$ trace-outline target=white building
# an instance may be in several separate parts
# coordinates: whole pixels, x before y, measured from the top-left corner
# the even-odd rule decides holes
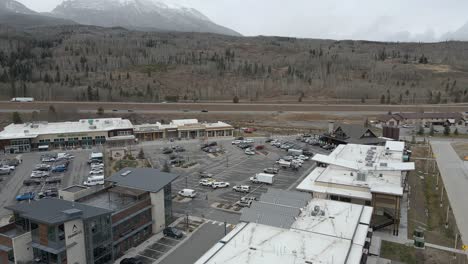
[[[381,216],[374,226],[394,224],[394,234],[398,233],[400,214],[400,204],[406,182],[407,171],[415,170],[414,162],[403,162],[404,142],[388,141],[385,146],[374,146],[350,144],[346,145],[339,145],[329,156],[318,154],[312,158],[321,165],[314,169],[296,188],[301,191],[312,193],[315,198],[329,199],[373,206],[375,214]]]
[[[135,125],[135,136],[142,141],[149,141],[157,139],[184,138],[203,138],[226,137],[232,137],[234,128],[228,124],[220,121],[213,123],[201,123],[196,119],[185,119],[181,120],[174,120],[167,124],[163,124],[158,122],[154,124],[149,124]]]
[[[102,144],[108,141],[121,141],[134,140],[132,123],[128,119],[114,118],[106,118],[104,119],[84,119],[74,122],[39,122],[20,124],[9,124],[0,134],[0,148],[12,153],[19,152],[27,152],[34,149],[46,149],[50,147],[60,147],[90,145]]]
[[[195,264],[233,263],[238,264],[259,264],[268,263],[272,264],[307,263],[333,263],[354,264],[365,263],[371,237],[369,226],[371,220],[372,208],[366,206],[321,199],[311,199],[310,195],[273,189],[269,189],[268,193],[262,195],[259,202],[254,202],[250,208],[244,209],[241,219],[241,223],[200,258]]]

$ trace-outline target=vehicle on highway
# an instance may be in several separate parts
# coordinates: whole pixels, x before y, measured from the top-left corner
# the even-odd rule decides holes
[[[34,98],[32,97],[15,97],[10,100],[12,102],[34,102]]]
[[[202,110],[201,111],[201,112],[206,113],[208,112],[208,110],[204,109]]]
[[[32,178],[37,178],[48,177],[50,175],[48,171],[39,171],[35,170],[34,172],[33,170],[30,176]]]
[[[237,185],[233,187],[233,190],[237,192],[249,193],[250,191],[250,186],[246,185]]]
[[[272,174],[277,174],[279,172],[279,168],[271,167],[270,168],[266,168],[262,171],[265,173]]]
[[[135,258],[131,257],[133,258],[125,258],[120,261],[120,264],[143,264],[143,261],[141,259]]]
[[[213,189],[222,188],[226,188],[230,186],[230,183],[226,182],[220,182],[216,181],[212,183],[211,186]]]
[[[184,189],[180,191],[179,190],[178,195],[179,195],[183,197],[192,198],[194,198],[197,194],[197,192],[195,190],[191,189]]]
[[[35,196],[35,193],[33,192],[28,192],[21,194],[17,196],[16,197],[16,201],[17,201],[34,200]]]
[[[199,174],[200,177],[203,178],[211,178],[215,175],[214,174],[203,171],[200,171]]]
[[[212,186],[213,182],[215,182],[215,180],[211,178],[207,178],[203,179],[199,181],[199,185],[204,186]]]
[[[178,229],[174,227],[167,227],[163,230],[163,234],[170,237],[179,239],[183,237],[183,232]]]

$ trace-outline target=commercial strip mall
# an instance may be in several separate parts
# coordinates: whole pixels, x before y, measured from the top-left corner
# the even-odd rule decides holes
[[[168,124],[164,124],[158,123],[154,124],[134,125],[127,119],[115,118],[108,118],[104,119],[84,119],[74,122],[56,122],[52,123],[44,122],[39,122],[20,124],[9,124],[0,134],[0,149],[5,151],[5,153],[19,153],[28,152],[34,150],[47,150],[51,148],[74,147],[92,146],[106,143],[120,145],[135,143],[135,140],[144,141],[161,139],[182,138],[199,138],[232,137],[234,128],[230,125],[223,122],[209,123],[201,123],[196,119],[178,120],[174,120]]]

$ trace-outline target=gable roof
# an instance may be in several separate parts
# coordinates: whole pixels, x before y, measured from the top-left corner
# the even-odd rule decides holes
[[[355,139],[362,138],[365,133],[369,132],[371,133],[373,137],[377,137],[370,129],[365,127],[361,125],[355,124],[340,124],[335,130],[335,132],[340,129],[347,135],[347,137]]]
[[[6,208],[13,211],[23,217],[38,222],[48,224],[58,224],[70,221],[76,219],[86,219],[95,217],[101,215],[113,213],[111,210],[96,207],[74,202],[55,198],[46,198],[35,201],[32,201],[28,203],[22,203],[11,206],[7,206]]]
[[[159,191],[176,179],[179,175],[177,174],[162,172],[159,170],[151,168],[124,168],[111,176],[105,179],[105,181],[110,182],[117,186],[130,188],[140,190],[151,192],[157,192]]]

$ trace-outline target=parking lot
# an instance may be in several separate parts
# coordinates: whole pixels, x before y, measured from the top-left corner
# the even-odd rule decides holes
[[[288,154],[285,150],[272,146],[265,142],[265,138],[254,139],[256,145],[265,145],[264,150],[256,151],[256,155],[246,155],[243,150],[231,144],[231,140],[222,139],[217,141],[218,145],[223,148],[225,153],[213,155],[200,150],[201,141],[193,140],[188,141],[162,142],[157,146],[145,146],[145,153],[150,156],[153,163],[162,164],[168,159],[168,155],[162,154],[162,148],[177,145],[183,147],[187,151],[179,153],[187,160],[198,162],[196,166],[187,169],[177,168],[172,168],[172,172],[180,173],[181,175],[172,185],[174,195],[179,191],[185,188],[193,189],[197,191],[198,195],[194,200],[209,200],[210,203],[222,204],[224,206],[229,207],[236,203],[243,196],[253,196],[257,198],[270,187],[282,189],[287,189],[315,165],[313,161],[305,161],[302,167],[297,170],[289,169],[280,169],[279,173],[275,176],[275,180],[272,185],[258,184],[252,184],[249,179],[257,173],[263,172],[264,168],[274,167],[276,160]],[[199,185],[200,178],[199,171],[205,171],[212,174],[215,180],[229,182],[230,187],[215,189]],[[311,146],[300,141],[296,141],[294,137],[284,137],[280,140],[295,143],[299,147],[306,147],[314,153],[329,153],[318,147]],[[235,185],[247,185],[251,186],[251,191],[249,194],[236,192],[231,189]]]
[[[63,187],[67,187],[72,185],[81,184],[85,181],[89,173],[89,166],[87,163],[90,154],[93,150],[87,149],[83,150],[72,150],[60,151],[62,150],[43,152],[36,152],[26,153],[19,155],[7,155],[2,158],[12,158],[18,156],[23,162],[9,175],[2,176],[3,180],[0,189],[1,194],[0,199],[0,219],[9,215],[11,213],[3,207],[16,203],[15,198],[17,195],[29,192],[34,192],[36,195],[47,190],[56,188],[58,190]],[[33,170],[35,170],[36,165],[41,164],[41,156],[45,154],[58,153],[64,153],[62,152],[68,153],[74,157],[70,162],[66,171],[64,172],[50,172],[50,177],[34,178],[40,184],[32,183],[28,186],[24,185],[24,180],[31,180],[31,174]],[[51,179],[60,180],[60,182],[48,183]],[[53,167],[57,163],[51,162],[47,164]]]

